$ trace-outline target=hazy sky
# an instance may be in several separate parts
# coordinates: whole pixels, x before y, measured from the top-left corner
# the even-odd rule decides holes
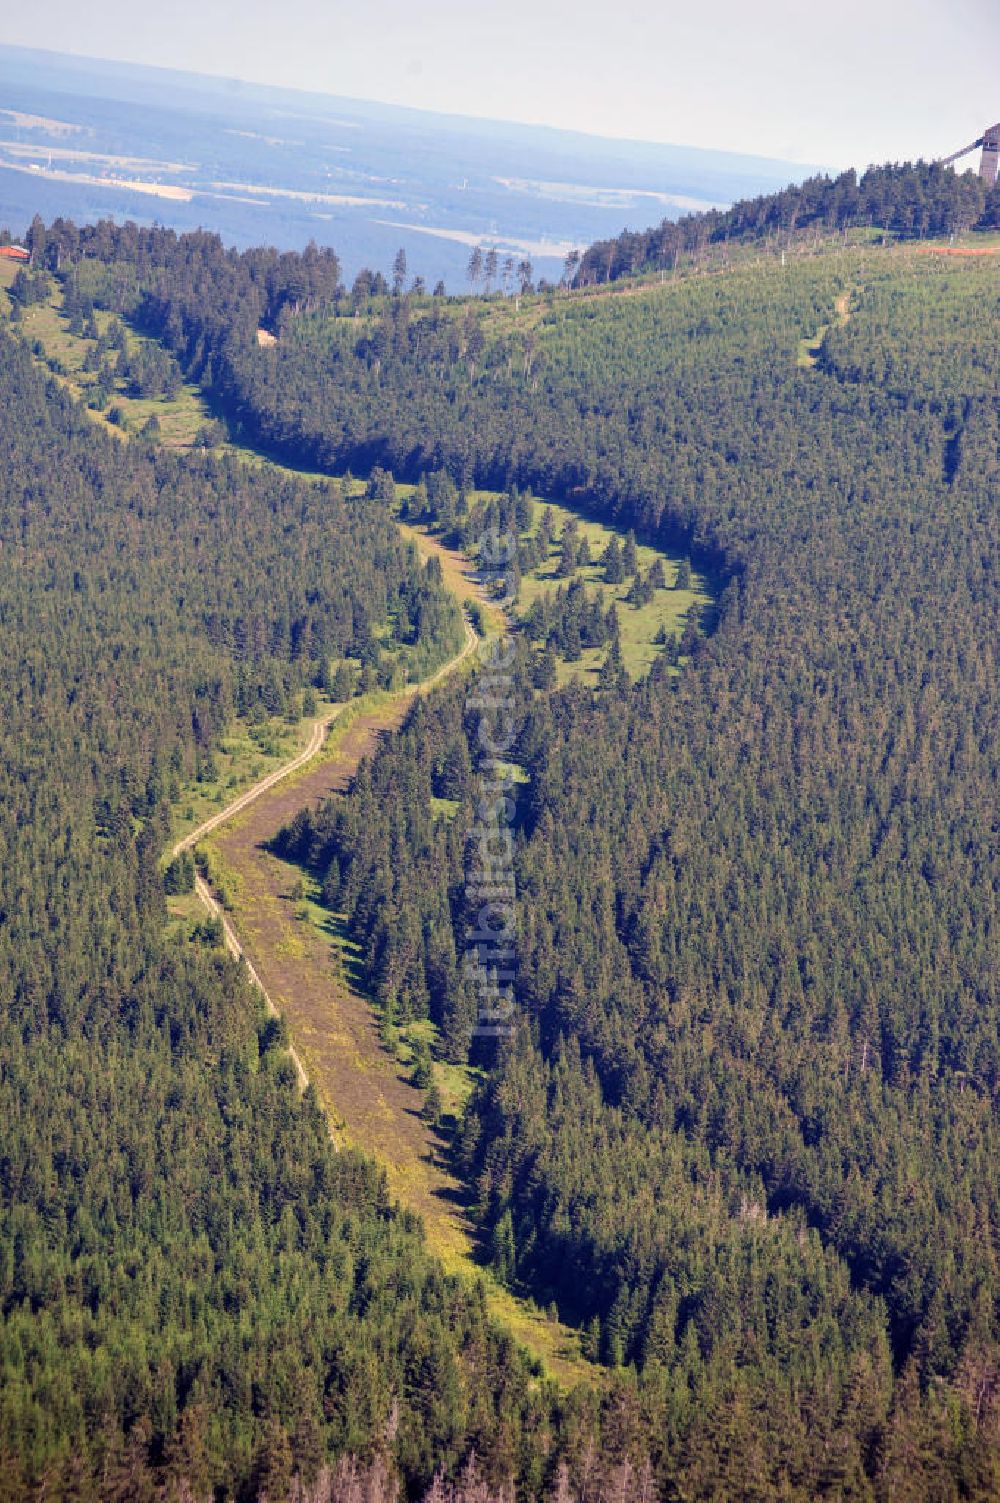
[[[684,0],[576,0],[573,4],[539,0],[250,0],[167,0],[159,5],[113,0],[82,6],[78,0],[48,0],[42,5],[4,5],[0,42],[148,63],[427,108],[576,128],[601,134],[727,148],[834,166],[943,153],[963,145],[1000,116],[1000,0]]]

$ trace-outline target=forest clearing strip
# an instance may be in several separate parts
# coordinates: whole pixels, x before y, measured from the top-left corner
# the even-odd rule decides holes
[[[330,728],[340,717],[345,706],[317,721],[306,747],[286,763],[274,770],[176,843],[171,852],[173,859],[192,848],[202,839],[232,819],[316,757],[323,746]],[[260,992],[270,1014],[278,1018],[280,1012],[257,970],[241,943],[236,931],[202,875],[198,873],[195,879],[195,893],[210,916],[220,922],[226,948],[234,959],[243,961],[252,982]],[[400,695],[407,705],[421,692],[425,692],[462,663],[476,647],[479,638],[466,619],[465,625],[465,642],[461,651],[425,680]],[[296,1070],[301,1091],[309,1085],[309,1078],[301,1058],[293,1045],[289,1044],[288,1052]],[[383,712],[374,712],[374,718]]]
[[[205,821],[194,830],[177,842],[171,852],[173,859],[196,845],[202,838],[233,817],[249,804],[311,760],[320,750],[330,727],[340,715],[341,709],[316,722],[307,746],[291,760],[274,770],[235,799],[226,807]]]
[[[252,982],[260,992],[270,1015],[280,1017],[279,1012],[255,968],[243,949],[232,925],[211,891],[206,881],[199,872],[195,879],[195,891],[210,916],[217,919],[221,925],[225,945],[232,958],[243,961]],[[296,1071],[300,1090],[304,1092],[310,1082],[301,1059],[293,1045],[289,1044],[287,1051]],[[340,1151],[334,1138],[333,1143],[335,1151]]]
[[[820,326],[812,336],[803,337],[799,342],[797,358],[798,368],[811,370],[817,366],[821,347],[832,324],[827,323]],[[834,308],[837,327],[842,327],[850,321],[850,302],[853,290],[847,289],[835,297]]]
[[[270,840],[303,806],[347,790],[361,760],[374,751],[381,736],[401,726],[413,701],[460,667],[480,640],[466,621],[466,642],[461,652],[426,679],[344,723],[339,712],[314,730],[307,747],[178,843],[178,852],[210,834],[224,869],[236,876],[235,914],[223,914],[204,879],[198,878],[197,895],[212,915],[221,919],[227,950],[243,959],[270,1009],[284,1019],[295,1047],[291,1052],[301,1083],[311,1082],[338,1147],[351,1146],[375,1158],[385,1172],[391,1197],[422,1218],[430,1249],[448,1272],[483,1281],[493,1316],[565,1387],[594,1380],[595,1369],[580,1356],[578,1334],[505,1290],[475,1259],[475,1231],[467,1210],[465,1188],[446,1162],[444,1145],[422,1118],[423,1095],[381,1041],[372,1000],[351,983],[346,965],[350,944],[336,916],[317,908],[310,922],[303,922],[294,895],[301,871],[270,852]],[[441,554],[446,584],[461,602],[488,605],[469,560],[432,538],[406,529],[424,555]]]
[[[347,706],[341,706],[336,711],[316,721],[306,746],[290,760],[273,770],[177,842],[171,850],[172,859],[194,847],[199,841],[230,820],[280,782],[284,781],[315,758],[322,748],[330,729],[342,716]],[[479,638],[469,622],[464,621],[465,641],[460,652],[420,683],[401,691],[402,696],[413,696],[428,691],[462,663],[476,647]]]
[[[223,867],[237,877],[236,919],[241,945],[283,1017],[337,1141],[374,1157],[385,1172],[391,1198],[421,1217],[430,1249],[448,1272],[483,1280],[493,1315],[567,1387],[585,1379],[593,1383],[594,1369],[580,1358],[577,1335],[511,1295],[475,1260],[475,1231],[467,1211],[465,1187],[448,1165],[445,1146],[420,1116],[425,1097],[380,1039],[375,1006],[350,978],[350,940],[339,917],[314,904],[304,922],[296,892],[302,876],[300,868],[279,858],[269,848],[273,835],[305,805],[347,790],[362,758],[373,753],[381,735],[401,725],[417,691],[412,690],[392,703],[363,715],[350,725],[332,757],[317,758],[297,782],[276,787],[240,812],[220,833],[216,845]]]
[[[448,1272],[482,1282],[493,1318],[565,1388],[597,1382],[600,1370],[582,1358],[578,1334],[505,1289],[475,1258],[475,1230],[466,1207],[467,1191],[445,1162],[443,1145],[420,1116],[424,1098],[381,1043],[372,1001],[345,979],[343,961],[350,944],[333,915],[320,912],[325,928],[296,921],[288,887],[301,873],[269,854],[265,845],[306,803],[346,789],[362,757],[372,754],[381,735],[399,727],[415,697],[429,691],[471,655],[480,639],[466,620],[464,649],[421,682],[365,707],[349,703],[323,715],[312,727],[307,744],[173,844],[173,858],[211,836],[221,838],[223,861],[230,861],[241,878],[235,913],[225,912],[204,876],[196,874],[195,899],[218,925],[227,952],[244,963],[270,1014],[284,1018],[295,1044],[288,1049],[301,1089],[311,1083],[327,1118],[335,1148],[349,1144],[372,1156],[386,1172],[391,1196],[423,1219],[430,1251]],[[505,628],[504,616],[487,596],[469,559],[419,528],[400,522],[400,530],[424,558],[438,556],[445,586],[462,605],[477,605],[488,635]],[[299,478],[301,473],[243,445],[226,445],[228,452]],[[104,413],[86,409],[92,419],[126,443],[134,434],[110,423]],[[77,402],[84,395],[68,374],[56,376]],[[49,353],[59,326],[38,331]],[[54,298],[43,309],[62,319]],[[247,848],[235,850],[238,836]]]

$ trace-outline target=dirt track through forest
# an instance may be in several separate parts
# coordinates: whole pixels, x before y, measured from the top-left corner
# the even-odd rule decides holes
[[[402,693],[387,705],[359,718],[344,737],[337,762],[344,769],[353,760],[351,771],[317,795],[297,783],[290,796],[294,804],[293,813],[316,798],[343,790],[361,758],[375,747],[371,734],[398,727],[414,698],[432,687],[461,664],[476,647],[479,639],[467,620],[465,630],[466,639],[461,652],[421,683]],[[176,843],[171,851],[174,858],[197,845],[204,838],[239,815],[316,758],[345,706],[316,722],[306,747],[291,759],[259,781]],[[210,916],[221,921],[225,946],[233,958],[245,960],[250,978],[262,994],[269,1011],[277,1017],[280,1011],[256,967],[246,954],[234,927],[214,896],[207,881],[199,873],[195,882],[195,892]],[[310,1082],[300,1056],[293,1045],[288,1049],[303,1091]],[[268,803],[265,819],[271,821],[281,804]],[[328,781],[328,775],[324,767],[314,778],[322,787]],[[283,818],[273,829],[281,828]]]
[[[199,878],[196,892],[208,911],[221,920],[228,950],[245,961],[269,1008],[285,1019],[293,1046],[290,1052],[303,1088],[310,1082],[328,1119],[336,1147],[354,1146],[375,1157],[385,1170],[392,1196],[423,1219],[431,1249],[448,1271],[484,1278],[491,1311],[567,1387],[582,1380],[594,1383],[595,1369],[580,1357],[577,1334],[512,1296],[475,1263],[475,1232],[466,1208],[464,1187],[447,1164],[444,1145],[421,1118],[423,1096],[380,1040],[374,1005],[351,981],[349,941],[335,916],[320,912],[320,922],[303,922],[297,911],[300,870],[269,851],[271,839],[301,808],[346,791],[363,757],[373,754],[381,738],[400,727],[415,698],[458,669],[480,641],[467,622],[463,650],[428,679],[338,727],[340,712],[315,725],[308,746],[178,843],[175,854],[211,835],[227,876],[235,877],[232,915],[222,912],[206,883]],[[445,582],[463,605],[485,601],[468,559],[430,538],[407,529],[423,556],[439,555]]]

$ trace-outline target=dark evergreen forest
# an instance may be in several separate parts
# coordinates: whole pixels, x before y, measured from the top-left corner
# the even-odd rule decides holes
[[[1000,228],[1000,184],[990,188],[972,170],[960,174],[934,163],[917,162],[870,167],[860,176],[852,169],[833,179],[822,174],[773,194],[737,202],[729,210],[692,214],[645,231],[625,231],[615,239],[594,243],[581,257],[574,274],[575,286],[587,286],[647,271],[675,266],[682,255],[701,255],[709,246],[750,243],[777,236],[790,243],[806,234],[828,237],[851,229],[874,230],[905,240],[965,233],[973,229]]]
[[[287,1495],[293,1471],[311,1485],[324,1461],[353,1452],[373,1488],[397,1472],[411,1492],[478,1455],[459,1497],[511,1484],[526,1497],[990,1499],[1000,1491],[1000,1406],[997,642],[1000,445],[995,270],[875,246],[618,295],[533,298],[514,319],[505,301],[349,296],[330,256],[231,255],[210,237],[65,224],[36,230],[33,251],[81,302],[112,308],[159,338],[238,436],[316,468],[449,475],[456,486],[531,487],[686,552],[724,579],[718,622],[679,671],[668,653],[641,683],[610,673],[597,690],[539,688],[520,638],[516,693],[517,1037],[490,1054],[472,1040],[473,1005],[460,965],[478,721],[460,684],[438,690],[360,771],[350,796],[301,815],[281,838],[350,921],[373,997],[395,1015],[433,1017],[442,1054],[482,1068],[455,1146],[493,1269],[585,1329],[594,1389],[560,1400],[486,1319],[473,1291],[441,1278],[408,1219],[390,1213],[372,1167],[330,1151],[314,1101],[298,1102],[289,1061],[232,964],[160,940],[162,804],[238,702],[309,683],[319,651],[343,651],[405,592],[432,588],[395,537],[382,485],[360,503],[305,486],[222,462],[141,456],[101,435],[5,340],[3,571],[4,832],[2,1274],[0,1425],[12,1495],[136,1496],[134,1485]],[[251,568],[277,588],[255,588],[252,630],[239,591]],[[801,343],[828,325],[812,367],[798,362]],[[244,538],[229,550],[237,495]]]
[[[394,602],[434,590],[383,512],[344,505],[336,485],[315,486],[233,462],[151,455],[101,434],[7,334],[2,334],[0,573],[0,767],[0,1498],[286,1497],[290,1486],[322,1488],[328,1460],[352,1457],[372,1496],[392,1496],[398,1477],[417,1489],[476,1453],[486,1477],[539,1487],[550,1454],[528,1437],[552,1422],[552,1400],[507,1338],[491,1328],[476,1290],[443,1277],[423,1251],[418,1226],[391,1211],[378,1170],[351,1154],[335,1154],[312,1094],[301,1100],[282,1038],[240,969],[214,949],[165,942],[161,856],[169,804],[241,702],[281,710],[313,672],[316,651],[342,652]],[[342,1469],[337,1488],[361,1485]]]
[[[599,308],[564,305],[538,340],[546,400],[525,417],[536,384],[485,353],[466,421],[449,451],[455,405],[424,391],[421,430],[453,464],[495,476],[494,433],[517,416],[519,481],[583,491],[589,503],[723,559],[730,578],[718,628],[678,679],[665,668],[636,688],[539,696],[524,673],[517,759],[528,778],[518,819],[520,1041],[487,1072],[457,1143],[495,1269],[587,1327],[593,1355],[612,1366],[634,1363],[661,1405],[669,1456],[726,1392],[774,1459],[816,1424],[835,1469],[807,1472],[811,1491],[884,1485],[892,1434],[918,1393],[930,1409],[996,1390],[997,1295],[996,728],[996,290],[986,270],[831,257],[782,280],[759,272]],[[470,824],[477,725],[457,691],[416,712],[407,733],[360,774],[352,799],[298,820],[285,846],[321,873],[331,905],[350,914],[373,992],[396,1013],[431,1013],[451,1054],[465,1057],[474,1009],[462,977],[464,831]],[[815,370],[796,367],[796,343],[854,275],[849,322],[828,332]],[[973,1491],[995,1487],[996,1414],[976,1431]],[[923,1497],[945,1463],[927,1432],[927,1456],[905,1483]],[[389,401],[413,379],[406,355],[379,374]],[[468,812],[442,822],[433,801],[464,798]],[[579,440],[574,470],[558,468],[560,447]],[[849,1413],[859,1388],[874,1409]],[[472,377],[450,368],[446,390]],[[470,427],[485,445],[467,454]]]

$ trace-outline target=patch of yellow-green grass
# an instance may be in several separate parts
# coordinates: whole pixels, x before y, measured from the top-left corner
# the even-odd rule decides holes
[[[189,893],[169,895],[166,900],[168,914],[173,919],[188,921],[201,920],[204,916],[205,911],[200,898],[195,891]]]
[[[357,991],[361,989],[361,948],[351,934],[345,914],[330,910],[322,901],[321,884],[316,875],[285,862],[286,866],[295,873],[288,891],[288,899],[292,905],[297,922],[316,931],[329,946],[331,969],[337,980]]]
[[[797,366],[802,369],[813,369],[817,365],[823,342],[831,326],[830,321],[821,325],[812,336],[804,337],[799,341],[797,355]],[[850,320],[851,289],[839,293],[834,302],[834,311],[837,323],[842,326]]]
[[[569,1390],[581,1383],[592,1389],[602,1385],[604,1375],[602,1369],[585,1360],[581,1353],[579,1333],[563,1324],[555,1317],[542,1310],[529,1298],[517,1296],[498,1282],[488,1270],[480,1269],[479,1274],[485,1287],[488,1307],[493,1317],[510,1332],[517,1343],[539,1358],[544,1368],[564,1389]]]
[[[606,611],[612,602],[617,603],[623,664],[632,678],[646,674],[662,649],[657,635],[680,636],[692,607],[709,606],[713,597],[706,577],[692,570],[691,589],[679,590],[673,587],[681,561],[643,543],[637,544],[637,560],[644,574],[658,557],[663,559],[668,588],[657,590],[647,605],[637,606],[626,603],[631,579],[614,586],[606,584],[599,559],[613,536],[622,541],[624,534],[598,521],[582,518],[561,504],[536,502],[533,529],[536,534],[543,509],[551,510],[557,539],[569,518],[576,518],[579,536],[587,538],[593,562],[576,571],[575,577],[582,578],[589,594],[599,590]],[[558,541],[552,541],[546,560],[522,579],[519,610],[524,613],[536,599],[553,593],[570,582],[558,576],[560,553]],[[557,672],[560,684],[575,678],[594,684],[607,653],[606,647],[585,649],[579,661],[558,663]]]
[[[283,937],[274,947],[274,952],[277,956],[288,958],[292,957],[301,958],[307,953],[304,939],[298,934],[292,933]]]
[[[525,767],[520,763],[508,761],[498,761],[496,765],[498,778],[503,777],[516,785],[525,785],[529,783],[530,777]]]
[[[245,899],[245,885],[242,875],[227,862],[211,836],[206,836],[195,848],[196,863],[205,868],[208,883],[222,908],[230,909]]]
[[[378,1143],[354,1141],[346,1123],[340,1118],[334,1101],[323,1103],[339,1140],[376,1154],[385,1169],[392,1197],[421,1213],[428,1248],[448,1272],[482,1281],[491,1315],[540,1362],[545,1371],[567,1390],[584,1381],[588,1386],[600,1381],[602,1371],[582,1358],[579,1334],[537,1307],[533,1301],[511,1292],[473,1257],[468,1235],[451,1217],[434,1214],[433,1203],[440,1187],[434,1161],[410,1156],[396,1143],[388,1157]],[[339,979],[358,991],[359,983],[354,962],[358,948],[348,936],[342,915],[333,915],[316,901],[317,883],[308,876],[301,878],[306,897],[296,905],[296,916],[320,930],[330,945],[331,966]],[[457,1124],[479,1074],[472,1067],[432,1059],[432,1077],[441,1098],[443,1123]],[[414,1064],[418,1040],[434,1052],[437,1030],[429,1019],[381,1027],[385,1047],[405,1072]],[[371,1066],[357,1053],[351,1066],[356,1075],[370,1071]],[[308,1063],[308,1047],[301,1050]]]
[[[258,724],[244,719],[236,720],[213,753],[214,776],[188,782],[172,810],[170,849],[248,789],[293,758],[308,745],[318,720],[326,719],[334,710],[333,702],[319,697],[316,713],[293,724],[281,717],[272,717]]]
[[[180,940],[188,940],[195,926],[204,922],[206,918],[206,913],[200,897],[193,890],[191,893],[170,895],[166,898],[167,920],[164,931],[166,938]]]
[[[830,324],[822,324],[812,336],[802,338],[799,342],[796,362],[798,367],[804,369],[811,369],[816,366],[823,341],[829,329]]]
[[[159,442],[167,448],[190,448],[199,432],[211,419],[211,413],[198,388],[190,383],[183,384],[173,398],[141,398],[128,395],[124,379],[118,379],[105,412],[91,411],[97,420],[125,434],[138,434],[151,416],[156,416],[160,426]],[[71,331],[69,322],[62,310],[62,293],[55,285],[48,301],[25,308],[19,327],[30,344],[37,340],[44,352],[44,359],[76,398],[86,403],[97,378],[97,373],[83,370],[86,358],[95,342]],[[126,343],[130,352],[156,342],[124,325]],[[94,316],[99,332],[104,334],[112,318],[111,314],[99,309]],[[107,413],[112,407],[118,408],[122,420],[120,424],[108,424]]]
[[[445,586],[464,606],[475,605],[479,607],[483,625],[488,634],[501,634],[507,626],[503,614],[497,606],[489,600],[476,578],[473,564],[456,550],[447,547],[425,527],[397,519],[397,524],[404,537],[413,542],[421,558],[425,561],[432,556],[437,556],[440,562]],[[400,498],[411,492],[415,487],[396,487]]]
[[[329,472],[317,470],[305,466],[280,461],[264,449],[256,448],[246,443],[227,439],[212,450],[213,453],[232,456],[253,469],[268,471],[300,481],[325,484],[343,479]],[[347,495],[363,494],[365,482],[347,486]],[[210,409],[206,405],[205,412],[212,416]],[[200,397],[198,388],[190,388]]]
[[[83,361],[91,342],[70,334],[67,322],[57,310],[56,302],[58,295],[55,291],[48,301],[24,307],[18,326],[29,342],[38,340],[44,350],[45,358],[50,361],[57,361],[64,369],[63,373],[66,380],[74,389],[76,395],[80,395],[84,385],[90,382],[81,375]]]
[[[443,1115],[457,1124],[460,1120],[477,1079],[477,1072],[468,1066],[435,1059],[432,1066],[434,1081],[441,1098]]]
[[[389,1025],[383,1029],[387,1043],[404,1067],[413,1066],[419,1046],[425,1047],[432,1055],[432,1078],[441,1098],[443,1119],[456,1125],[479,1075],[477,1070],[468,1065],[449,1062],[436,1057],[439,1042],[437,1026],[428,1018],[410,1021],[398,1026]]]
[[[12,310],[12,301],[8,294],[11,287],[18,273],[23,267],[23,263],[14,262],[6,258],[0,258],[0,316],[8,317]]]
[[[174,398],[137,398],[117,393],[111,401],[122,410],[125,430],[129,433],[139,433],[150,418],[155,416],[159,424],[159,441],[165,448],[190,449],[201,429],[211,421],[211,414],[198,388],[190,384],[183,384]]]

